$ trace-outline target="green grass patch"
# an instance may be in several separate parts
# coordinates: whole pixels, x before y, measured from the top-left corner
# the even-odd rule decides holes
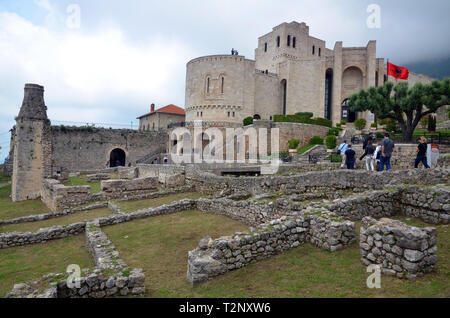
[[[122,212],[133,212],[144,209],[158,207],[162,205],[167,205],[172,203],[178,201],[185,199],[198,199],[205,196],[199,193],[179,193],[177,194],[169,195],[157,198],[135,201],[131,201],[117,202]]]
[[[90,186],[91,188],[91,193],[93,194],[100,193],[101,191],[101,181],[91,182],[93,183],[89,183],[86,181],[86,177],[87,176],[83,175],[82,176],[72,177],[69,178],[69,182],[64,183],[65,186]]]
[[[308,244],[271,258],[228,273],[196,287],[191,287],[186,281],[187,252],[195,248],[201,238],[208,234],[216,238],[223,234],[230,234],[246,227],[225,218],[191,211],[174,215],[164,216],[106,228],[104,230],[114,243],[126,262],[133,267],[144,267],[147,279],[147,297],[197,297],[201,298],[214,297],[224,298],[286,297],[292,298],[311,297],[362,297],[367,298],[394,297],[450,297],[450,240],[449,229],[442,226],[437,226],[439,232],[438,247],[439,260],[435,272],[414,281],[403,280],[383,275],[380,289],[369,289],[365,283],[369,275],[361,261],[358,242],[339,252],[331,253]],[[414,225],[431,226],[419,221],[406,221]],[[359,223],[356,235],[359,237]]]
[[[229,235],[239,231],[248,231],[248,226],[220,215],[207,214],[197,211],[186,211],[180,213],[155,217],[102,228],[103,230],[114,244],[122,257],[130,267],[143,268],[146,274],[147,297],[187,297],[201,294],[193,293],[192,288],[186,281],[187,255],[188,251],[195,249],[201,239],[208,235],[217,238],[224,235]]]
[[[5,177],[1,175],[0,176],[0,184],[10,182],[11,180],[11,178],[9,177]]]
[[[0,250],[0,297],[3,297],[12,290],[14,284],[28,281],[38,279],[50,273],[65,273],[68,265],[77,264],[82,268],[92,268],[94,265],[87,252],[85,245],[85,239],[84,235],[75,236],[48,242],[44,244],[39,244]]]
[[[314,147],[316,145],[307,145],[302,147],[301,147],[297,150],[297,154],[300,155],[304,154],[306,152]]]
[[[101,208],[87,211],[79,212],[74,213],[66,216],[45,220],[36,222],[16,224],[0,226],[0,233],[11,232],[17,231],[18,232],[35,232],[42,228],[46,228],[56,226],[65,226],[76,223],[99,218],[111,215],[113,213],[107,208]]]
[[[40,214],[50,213],[50,211],[40,199],[34,200],[29,200],[21,202],[12,202],[10,197],[11,193],[11,185],[4,187],[0,188],[0,219],[4,220],[17,218],[31,215]]]

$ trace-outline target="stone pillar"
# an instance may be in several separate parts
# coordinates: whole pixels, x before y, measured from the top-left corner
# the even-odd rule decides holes
[[[342,42],[336,42],[334,49],[334,62],[333,75],[332,98],[332,102],[331,113],[333,124],[334,126],[341,121],[341,115],[342,93],[342,71],[343,73],[342,66]]]
[[[44,101],[44,87],[33,84],[26,84],[24,91],[24,99],[18,116],[16,119],[16,127],[14,139],[14,149],[12,187],[12,200],[15,202],[34,199],[40,197],[42,187],[44,178],[51,177],[51,157],[50,122],[47,117],[47,108]]]

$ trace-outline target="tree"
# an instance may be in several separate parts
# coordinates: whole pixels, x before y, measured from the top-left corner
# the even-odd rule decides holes
[[[361,130],[365,128],[367,124],[367,121],[365,119],[361,118],[362,119],[357,119],[354,123],[354,125],[357,130]]]
[[[328,149],[335,149],[337,145],[337,140],[336,136],[327,136],[326,141],[326,145]]]
[[[411,88],[408,88],[408,84],[405,82],[395,85],[389,81],[384,86],[376,87],[371,87],[366,90],[362,90],[358,93],[352,95],[349,99],[349,106],[351,111],[370,111],[376,115],[379,119],[391,119],[396,121],[399,125],[402,131],[404,140],[412,140],[414,131],[423,117],[436,112],[439,108],[449,104],[450,78],[447,78],[442,81],[436,80],[429,84],[418,83]]]
[[[243,120],[243,124],[244,126],[248,126],[253,124],[253,119],[254,121],[253,117],[248,117]]]

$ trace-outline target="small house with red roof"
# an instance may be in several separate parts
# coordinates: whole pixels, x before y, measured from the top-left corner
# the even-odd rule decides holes
[[[139,128],[140,131],[156,131],[169,129],[175,126],[180,126],[184,124],[186,115],[184,109],[175,105],[171,104],[161,108],[157,110],[155,108],[155,104],[152,104],[150,112],[141,116],[137,118],[140,121]]]

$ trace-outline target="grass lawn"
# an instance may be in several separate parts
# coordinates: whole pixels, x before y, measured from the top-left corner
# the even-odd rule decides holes
[[[100,193],[101,191],[101,181],[98,181],[90,183],[89,184],[86,180],[86,176],[85,175],[81,175],[81,176],[74,177],[70,177],[69,179],[70,181],[63,184],[66,186],[90,186],[91,188],[91,193],[93,194]]]
[[[304,146],[298,149],[297,152],[298,155],[302,155],[303,154],[314,147],[315,146],[317,145],[307,145],[305,146]]]
[[[2,176],[1,174],[0,177],[0,184],[10,182],[11,180],[11,178]]]
[[[82,268],[92,268],[94,265],[85,247],[85,238],[83,234],[78,236],[65,238],[60,240],[53,241],[43,244],[39,244],[0,250],[0,297],[3,297],[12,290],[14,284],[20,283],[41,278],[41,277],[50,273],[64,273],[70,264],[77,264]]]
[[[439,261],[435,272],[415,281],[402,280],[382,275],[382,288],[378,290],[367,289],[366,282],[369,275],[361,261],[358,243],[342,251],[331,253],[308,244],[279,255],[216,278],[200,286],[192,287],[186,281],[187,259],[187,252],[195,248],[203,236],[210,235],[214,238],[247,229],[242,224],[220,216],[204,214],[197,211],[189,211],[184,213],[158,217],[110,227],[104,229],[110,239],[114,242],[122,257],[130,266],[143,268],[147,276],[147,290],[146,297],[259,297],[338,297],[450,297],[450,240],[449,229],[438,225],[439,234],[438,245]],[[430,226],[418,221],[407,221],[410,225],[423,226]]]
[[[147,297],[178,297],[193,296],[192,289],[186,280],[187,260],[188,251],[195,249],[201,239],[209,234],[214,238],[235,233],[235,232],[248,230],[247,226],[223,216],[208,214],[198,211],[187,211],[179,213],[155,217],[102,228],[106,234],[115,245],[121,256],[130,267],[143,268],[146,274]]]
[[[158,207],[162,205],[168,204],[185,199],[198,199],[205,196],[199,193],[179,193],[177,194],[169,195],[162,197],[151,199],[142,200],[136,201],[131,201],[119,202],[117,203],[123,212],[133,212],[144,209]]]
[[[64,226],[80,222],[87,220],[92,220],[98,218],[107,216],[112,214],[111,210],[107,208],[98,209],[81,212],[77,212],[66,216],[36,222],[8,225],[0,226],[0,233],[17,231],[18,232],[35,232],[42,228],[45,228],[59,225]]]
[[[35,200],[31,200],[20,202],[12,202],[10,197],[11,191],[11,185],[4,187],[0,188],[0,219],[12,219],[25,216],[39,214],[43,214],[51,212],[40,199]]]

